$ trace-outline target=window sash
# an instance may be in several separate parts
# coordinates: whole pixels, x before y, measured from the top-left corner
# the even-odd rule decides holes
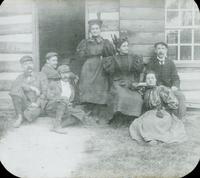
[[[173,30],[176,30],[178,33],[178,39],[177,43],[173,43],[173,44],[168,43],[169,46],[177,46],[178,59],[174,61],[179,62],[187,61],[195,62],[199,61],[200,63],[200,60],[196,59],[194,59],[194,50],[195,46],[200,46],[200,43],[195,43],[194,40],[194,32],[196,29],[200,29],[200,25],[195,25],[195,13],[200,11],[199,10],[198,7],[195,6],[195,5],[191,8],[187,9],[183,9],[182,10],[180,1],[178,1],[178,8],[167,8],[167,3],[165,3],[165,41],[167,41],[167,37],[169,32]],[[190,25],[184,26],[180,24],[176,25],[168,25],[167,21],[168,19],[168,12],[178,12],[178,17],[177,17],[179,22],[181,23],[181,18],[182,12],[191,12],[192,18],[192,24]],[[183,30],[184,29],[190,29],[192,32],[192,36],[191,43],[181,43],[180,38],[181,37],[180,34],[181,30]],[[182,45],[183,46],[187,46],[191,47],[191,59],[189,60],[182,60],[180,59],[181,55],[180,53]]]

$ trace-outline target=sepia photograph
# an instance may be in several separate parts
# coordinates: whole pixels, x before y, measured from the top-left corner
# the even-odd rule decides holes
[[[0,160],[2,165],[10,174],[22,178],[151,178],[178,178],[186,176],[194,170],[200,159],[200,10],[195,0],[4,0],[0,6]]]

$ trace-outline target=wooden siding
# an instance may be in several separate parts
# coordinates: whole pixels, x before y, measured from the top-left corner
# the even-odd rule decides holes
[[[111,40],[111,34],[117,34],[115,35],[119,36],[119,9],[120,11],[119,2],[121,0],[86,0],[86,30],[87,32],[86,37],[90,36],[89,35],[88,30],[88,20],[93,19],[97,19],[99,15],[100,19],[103,21],[102,30],[102,36],[103,38]]]
[[[0,110],[5,109],[11,109],[13,108],[10,96],[8,95],[8,91],[10,90],[13,80],[20,74],[21,70],[19,59],[24,55],[30,55],[34,54],[33,32],[34,23],[33,20],[33,4],[28,0],[25,1],[19,0],[14,1],[10,0],[5,0],[0,7],[0,103],[2,103],[0,106]]]

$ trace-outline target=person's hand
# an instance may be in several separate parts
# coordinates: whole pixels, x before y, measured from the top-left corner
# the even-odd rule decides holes
[[[141,82],[137,84],[137,87],[146,87],[147,86],[146,82]]]
[[[30,107],[38,107],[40,106],[36,103],[32,103],[31,102]]]
[[[33,86],[30,87],[32,91],[35,91],[37,96],[41,95],[40,94],[40,91],[38,90],[39,89]]]
[[[179,89],[175,86],[173,86],[171,87],[172,91],[177,91]]]

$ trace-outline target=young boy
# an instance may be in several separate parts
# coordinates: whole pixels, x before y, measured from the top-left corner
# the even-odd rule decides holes
[[[66,126],[73,125],[79,122],[83,119],[84,113],[83,111],[73,106],[73,103],[75,95],[75,86],[78,81],[78,77],[73,73],[70,70],[69,66],[67,65],[60,65],[57,70],[60,75],[60,80],[56,81],[50,83],[47,92],[47,98],[48,102],[46,107],[46,111],[48,115],[49,115],[55,118],[54,119],[52,131],[54,131],[58,133],[66,133],[66,130],[62,127]]]

